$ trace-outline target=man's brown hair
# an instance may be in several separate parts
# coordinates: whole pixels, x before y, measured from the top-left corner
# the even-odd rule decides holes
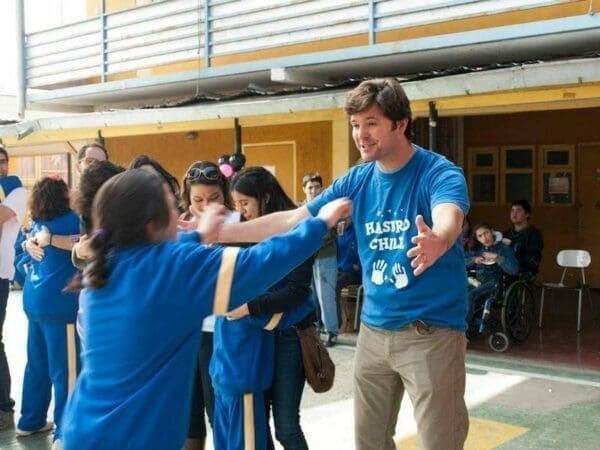
[[[348,116],[359,113],[369,108],[374,104],[378,105],[384,116],[393,121],[395,129],[396,123],[404,119],[409,119],[404,134],[408,139],[412,139],[413,135],[412,128],[412,115],[410,107],[410,102],[399,82],[392,78],[386,78],[384,79],[376,79],[366,80],[360,83],[356,88],[351,91],[346,99],[344,110]]]

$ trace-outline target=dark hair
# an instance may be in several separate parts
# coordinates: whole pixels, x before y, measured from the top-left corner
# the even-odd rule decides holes
[[[302,180],[302,186],[305,187],[307,183],[312,182],[317,182],[322,186],[323,186],[323,182],[322,178],[318,172],[312,172],[305,175]]]
[[[84,272],[84,283],[86,287],[101,288],[107,281],[109,274],[109,270],[107,258],[108,253],[115,248],[148,242],[147,227],[151,223],[157,229],[166,228],[169,224],[171,207],[164,201],[165,195],[162,179],[155,174],[139,169],[133,169],[121,173],[111,178],[102,185],[94,200],[92,215],[94,226],[94,231],[90,243],[93,254]]]
[[[181,197],[180,190],[180,186],[178,180],[171,174],[158,162],[147,155],[139,155],[133,159],[130,163],[128,167],[129,170],[132,169],[140,168],[145,165],[149,165],[156,170],[168,185],[175,198],[179,201]]]
[[[296,205],[286,194],[276,178],[265,167],[256,166],[246,168],[237,173],[233,178],[231,184],[231,190],[257,199],[260,207],[260,216],[274,212],[286,210],[295,209]]]
[[[531,206],[529,202],[527,200],[523,199],[519,199],[514,201],[513,200],[511,207],[514,206],[520,206],[527,214],[531,214]]]
[[[473,236],[476,237],[476,233],[479,229],[484,228],[491,230],[493,230],[493,228],[486,222],[478,222],[474,227],[473,225],[472,232]]]
[[[408,122],[404,133],[407,139],[412,139],[413,135],[412,124],[412,116],[409,99],[399,82],[392,78],[387,78],[383,79],[376,79],[366,80],[362,82],[348,94],[344,109],[348,116],[359,113],[369,108],[376,103],[382,111],[383,115],[394,122],[394,129],[397,122],[408,118]]]
[[[5,157],[7,161],[9,160],[9,156],[7,150],[3,147],[5,146],[0,145],[0,153],[4,154]]]
[[[99,189],[108,179],[124,171],[125,169],[107,160],[102,161],[94,161],[81,176],[79,187],[79,191],[75,207],[82,220],[83,227],[85,232],[90,233],[92,226],[92,207],[94,198]]]
[[[44,177],[36,182],[33,187],[29,200],[29,208],[32,220],[42,220],[47,221],[59,216],[63,215],[71,211],[69,203],[69,190],[67,185],[61,178],[55,177]]]
[[[233,203],[230,192],[230,184],[228,178],[223,174],[215,163],[208,161],[196,161],[187,170],[183,180],[183,191],[181,197],[181,206],[186,212],[191,204],[190,196],[191,186],[196,185],[217,185],[220,189],[224,198],[224,206],[232,211]],[[209,169],[212,175],[214,172],[214,177],[207,177],[204,173],[205,169]],[[194,176],[196,172],[200,175]]]
[[[107,160],[109,159],[109,157],[107,149],[101,144],[97,142],[95,142],[91,144],[87,144],[81,147],[78,152],[77,157],[78,161],[84,160],[87,149],[92,148],[97,148],[101,149],[104,153]]]

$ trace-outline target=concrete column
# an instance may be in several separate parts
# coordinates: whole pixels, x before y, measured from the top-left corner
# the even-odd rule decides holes
[[[356,148],[351,136],[351,128],[349,122],[346,118],[341,119],[336,119],[332,120],[332,180],[338,178],[346,172],[355,162],[358,157],[358,151]]]

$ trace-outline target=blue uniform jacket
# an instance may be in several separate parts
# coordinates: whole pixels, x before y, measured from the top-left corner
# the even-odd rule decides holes
[[[489,247],[485,247],[481,246],[468,253],[465,258],[465,265],[469,268],[475,268],[477,280],[483,283],[499,281],[503,273],[511,275],[516,275],[519,271],[519,265],[511,248],[506,246],[499,242]],[[500,256],[495,264],[485,265],[487,264],[475,264],[473,259],[481,255],[485,252],[496,253]]]
[[[270,315],[248,316],[238,320],[229,320],[222,316],[216,318],[214,340],[214,349],[210,365],[210,375],[215,391],[223,391],[229,394],[240,394],[263,391],[269,388],[272,383],[274,372],[274,353],[275,343],[273,329],[286,329],[298,322],[314,310],[314,304],[311,298],[307,296],[306,300],[300,305],[286,312]]]
[[[212,313],[216,284],[224,247],[209,247],[192,243],[163,242],[159,244],[142,244],[116,250],[112,256],[108,282],[101,289],[84,289],[81,300],[82,318],[86,344],[82,356],[82,370],[63,414],[63,446],[65,450],[111,450],[128,449],[161,450],[182,448],[186,437],[194,371],[200,344],[202,319]],[[231,285],[229,308],[234,308],[261,294],[317,250],[326,231],[325,223],[319,219],[309,219],[301,223],[289,233],[269,239],[247,249],[240,249]]]

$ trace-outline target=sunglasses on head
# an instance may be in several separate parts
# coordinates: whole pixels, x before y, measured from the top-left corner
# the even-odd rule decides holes
[[[202,177],[203,178],[210,181],[216,181],[220,179],[221,175],[219,169],[215,167],[210,166],[203,168],[198,168],[194,167],[188,170],[185,178],[189,181],[193,181],[198,179]]]

